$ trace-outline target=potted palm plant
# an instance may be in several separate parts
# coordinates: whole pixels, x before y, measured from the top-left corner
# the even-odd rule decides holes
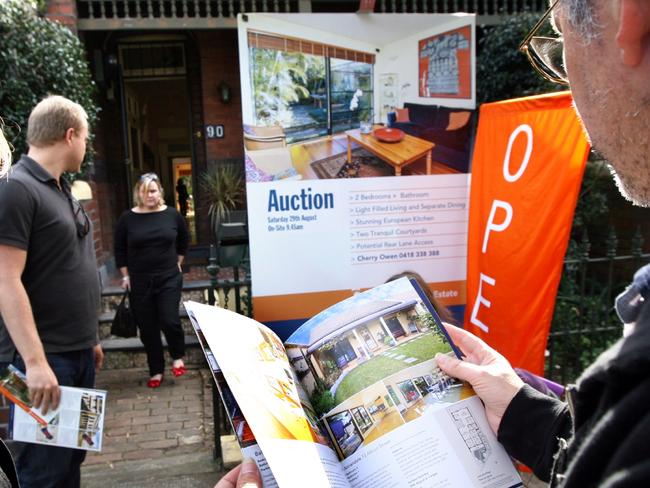
[[[208,203],[208,212],[212,231],[216,241],[218,253],[218,258],[220,266],[238,266],[245,254],[248,238],[245,210],[235,210],[242,206],[245,201],[245,181],[242,170],[236,164],[221,164],[201,175],[200,182],[205,198]]]

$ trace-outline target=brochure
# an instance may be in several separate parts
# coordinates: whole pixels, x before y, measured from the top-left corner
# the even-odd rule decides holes
[[[0,372],[0,393],[16,405],[12,410],[12,417],[9,424],[9,437],[17,441],[96,451],[101,450],[106,399],[106,391],[61,386],[60,404],[56,410],[48,410],[47,414],[43,414],[41,410],[33,407],[30,401],[28,388],[22,372],[11,365]]]
[[[523,486],[512,462],[489,428],[482,403],[470,386],[447,376],[439,369],[434,358],[437,352],[459,356],[435,310],[417,283],[402,278],[355,295],[323,311],[302,325],[283,344],[269,328],[249,318],[219,308],[188,301],[185,306],[211,366],[227,411],[245,455],[255,458],[263,473],[265,486],[357,488],[410,487],[448,487],[505,488]]]

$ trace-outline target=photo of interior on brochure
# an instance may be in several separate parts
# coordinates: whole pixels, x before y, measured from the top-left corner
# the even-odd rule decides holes
[[[511,461],[488,426],[482,404],[470,386],[447,376],[438,367],[434,356],[438,353],[460,356],[433,306],[417,283],[405,277],[357,294],[325,310],[303,324],[283,344],[271,330],[249,318],[216,307],[190,302],[185,304],[211,366],[220,372],[215,378],[241,447],[246,448],[246,426],[273,478],[267,486],[303,487],[307,478],[313,486],[352,487],[377,486],[406,487],[510,487],[523,486]]]

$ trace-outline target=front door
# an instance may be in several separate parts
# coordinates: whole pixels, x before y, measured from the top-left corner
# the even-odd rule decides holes
[[[131,164],[131,181],[136,182],[141,174],[151,172],[158,174],[164,190],[166,204],[177,208],[185,217],[190,231],[192,244],[196,243],[196,235],[193,196],[195,181],[193,173],[189,96],[185,65],[185,45],[181,42],[133,42],[126,40],[119,43],[119,50],[123,76],[129,157]]]

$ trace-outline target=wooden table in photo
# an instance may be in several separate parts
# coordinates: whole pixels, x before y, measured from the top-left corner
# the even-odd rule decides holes
[[[375,138],[372,134],[362,134],[359,129],[345,131],[347,138],[347,162],[352,163],[351,152],[352,140],[373,154],[395,168],[395,175],[400,176],[403,167],[419,159],[426,155],[426,175],[431,174],[432,159],[431,152],[435,144],[431,142],[406,134],[403,139],[399,142],[392,143],[382,142]]]

